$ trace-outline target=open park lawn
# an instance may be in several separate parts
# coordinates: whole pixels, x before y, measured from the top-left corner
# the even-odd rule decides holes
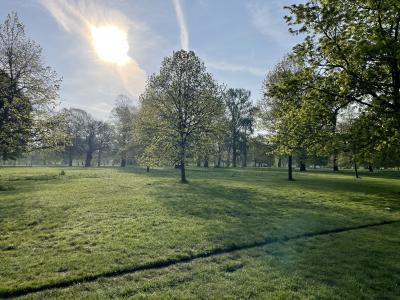
[[[348,299],[396,299],[400,294],[400,177],[398,172],[379,171],[371,174],[361,173],[361,179],[356,179],[351,172],[310,171],[295,174],[296,182],[287,182],[285,170],[244,168],[232,169],[188,169],[189,184],[180,184],[178,170],[164,169],[147,171],[137,168],[104,168],[2,167],[0,171],[0,297],[20,296],[31,299],[66,298],[179,298]],[[66,175],[59,175],[62,169]]]

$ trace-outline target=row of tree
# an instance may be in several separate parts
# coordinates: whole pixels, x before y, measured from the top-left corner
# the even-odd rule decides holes
[[[83,159],[85,166],[90,166],[95,156],[99,166],[104,156],[123,167],[130,163],[140,163],[148,168],[161,165],[174,165],[180,169],[181,182],[186,183],[186,165],[190,162],[200,166],[247,166],[250,160],[256,165],[287,165],[289,181],[293,179],[292,168],[294,160],[303,172],[307,165],[331,165],[333,171],[339,170],[339,164],[353,167],[358,178],[357,167],[364,164],[372,171],[373,167],[398,167],[400,163],[400,41],[400,7],[396,1],[313,1],[288,7],[289,14],[286,18],[292,33],[305,35],[304,41],[296,46],[265,78],[262,99],[254,106],[246,89],[230,89],[218,84],[193,51],[178,51],[163,60],[159,72],[150,76],[136,108],[126,96],[120,96],[117,100],[109,122],[97,120],[84,111],[77,109],[65,109],[57,113],[54,109],[60,81],[54,72],[42,63],[40,47],[26,37],[23,26],[14,13],[0,27],[0,151],[3,159],[13,159],[27,152],[48,149],[55,151],[70,165]]]

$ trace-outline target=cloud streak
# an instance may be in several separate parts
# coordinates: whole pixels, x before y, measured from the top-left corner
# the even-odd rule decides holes
[[[245,73],[256,76],[260,77],[264,77],[267,69],[259,68],[245,65],[228,63],[226,62],[222,62],[208,61],[207,64],[209,67],[218,70],[232,72],[236,72]]]
[[[180,39],[181,49],[185,50],[189,50],[189,36],[185,18],[182,8],[181,4],[181,0],[172,0],[173,2],[174,7],[178,23],[180,30]]]

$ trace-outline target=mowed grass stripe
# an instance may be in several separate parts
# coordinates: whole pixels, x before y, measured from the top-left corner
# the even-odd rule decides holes
[[[141,271],[166,268],[179,263],[186,263],[197,259],[206,258],[213,256],[259,247],[265,246],[271,244],[291,241],[300,239],[311,238],[319,236],[342,233],[348,231],[357,230],[386,225],[400,223],[400,220],[388,220],[377,223],[365,224],[356,226],[337,228],[313,232],[308,232],[290,237],[270,238],[252,243],[237,245],[233,245],[229,247],[218,248],[205,252],[189,256],[161,261],[152,262],[141,266],[131,267],[121,269],[83,277],[39,286],[13,290],[6,292],[0,292],[0,297],[5,298],[11,298],[52,289],[65,288],[70,287],[77,284],[93,282],[102,278],[108,278],[120,276]]]

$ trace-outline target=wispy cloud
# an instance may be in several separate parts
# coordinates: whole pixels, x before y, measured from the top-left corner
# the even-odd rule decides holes
[[[283,10],[283,5],[281,1],[264,1],[260,2],[256,1],[252,1],[247,4],[247,8],[250,14],[251,20],[253,25],[259,32],[267,37],[279,42],[286,42],[290,38],[290,34],[288,33],[287,26],[283,18],[282,14],[276,13]]]
[[[180,39],[181,47],[184,51],[189,49],[189,36],[185,18],[184,14],[182,9],[181,0],[172,0],[173,2],[174,7],[176,15],[180,30]]]
[[[235,64],[224,62],[207,61],[207,66],[214,69],[224,71],[245,73],[261,77],[265,76],[267,68],[262,68],[245,65],[239,64]]]

